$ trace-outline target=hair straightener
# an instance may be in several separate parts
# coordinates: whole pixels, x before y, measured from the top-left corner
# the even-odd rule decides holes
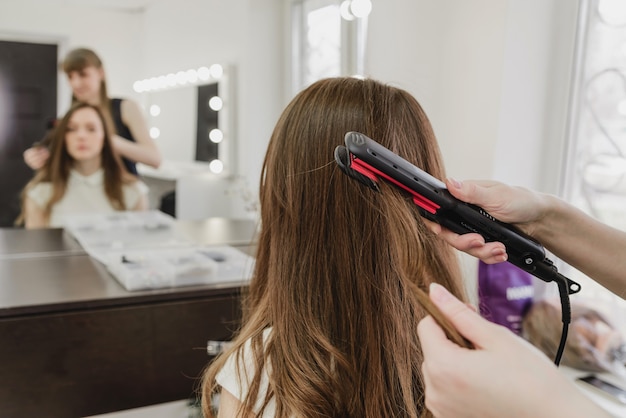
[[[561,300],[563,329],[560,345],[555,358],[555,364],[559,364],[564,347],[571,315],[569,300],[569,294],[578,293],[581,288],[579,284],[560,274],[552,261],[546,257],[545,250],[541,244],[512,225],[500,222],[480,207],[459,200],[450,194],[445,184],[402,158],[363,134],[356,132],[348,132],[345,136],[345,146],[338,146],[335,150],[335,159],[340,168],[348,175],[375,190],[379,191],[378,183],[382,180],[387,181],[407,193],[418,207],[421,216],[437,223],[458,234],[479,233],[487,242],[498,241],[505,245],[509,262],[544,281],[557,283]]]

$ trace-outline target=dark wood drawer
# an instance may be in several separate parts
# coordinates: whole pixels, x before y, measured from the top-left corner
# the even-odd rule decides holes
[[[206,351],[206,340],[229,340],[239,325],[241,314],[239,288],[216,296],[153,303],[0,319],[0,409],[3,417],[74,417],[105,413],[192,397],[197,389],[202,371],[209,361]]]

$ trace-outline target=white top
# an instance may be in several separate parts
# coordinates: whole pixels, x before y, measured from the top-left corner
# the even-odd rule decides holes
[[[243,353],[242,360],[239,364],[239,376],[235,362],[237,358],[236,353],[230,356],[216,376],[216,380],[219,385],[230,393],[236,398],[242,401],[248,393],[249,387],[255,372],[254,359],[252,353],[250,341],[246,341],[242,349]],[[269,382],[268,372],[270,372],[270,365],[266,364],[261,378],[257,401],[254,410],[256,413],[260,408],[268,390]],[[276,408],[274,398],[272,398],[266,407],[264,412],[263,417],[274,417]],[[271,331],[271,327],[263,331],[263,339],[264,345]]]
[[[65,194],[51,209],[49,227],[63,227],[65,218],[73,214],[86,213],[110,213],[116,211],[106,195],[104,187],[104,171],[101,169],[87,177],[71,169]],[[149,189],[143,182],[139,181],[123,185],[123,197],[126,207],[129,211],[136,206],[141,197],[147,195]],[[44,208],[52,194],[52,184],[48,182],[41,182],[28,191],[27,196],[32,199],[37,206]]]

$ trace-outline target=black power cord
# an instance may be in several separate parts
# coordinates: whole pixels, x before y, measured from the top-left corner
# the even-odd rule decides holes
[[[563,327],[560,341],[554,361],[555,365],[559,365],[564,351],[568,333],[569,325],[571,321],[571,308],[569,296],[569,287],[568,279],[564,276],[557,272],[554,280],[558,286],[562,312],[561,314],[562,318]]]

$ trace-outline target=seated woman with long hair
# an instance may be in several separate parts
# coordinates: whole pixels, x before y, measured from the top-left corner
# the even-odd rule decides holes
[[[219,417],[431,417],[425,406],[421,346],[416,331],[419,320],[429,314],[437,315],[426,294],[431,283],[440,283],[458,297],[466,299],[456,254],[426,226],[413,202],[398,190],[381,182],[379,193],[342,174],[332,155],[348,131],[358,131],[370,137],[441,180],[445,175],[440,152],[430,122],[417,101],[407,92],[370,79],[335,78],[318,81],[298,94],[285,109],[273,132],[264,161],[260,189],[261,224],[254,272],[245,301],[243,324],[229,349],[211,363],[203,378],[203,408],[206,416],[213,416],[211,398],[219,392]],[[459,333],[449,336],[463,346]]]
[[[67,218],[80,213],[104,213],[127,210],[145,210],[147,206],[147,187],[134,176],[126,172],[112,147],[111,131],[100,109],[96,106],[84,103],[75,103],[55,128],[50,146],[50,157],[25,188],[23,195],[23,210],[19,220],[24,222],[26,228],[62,227]]]

